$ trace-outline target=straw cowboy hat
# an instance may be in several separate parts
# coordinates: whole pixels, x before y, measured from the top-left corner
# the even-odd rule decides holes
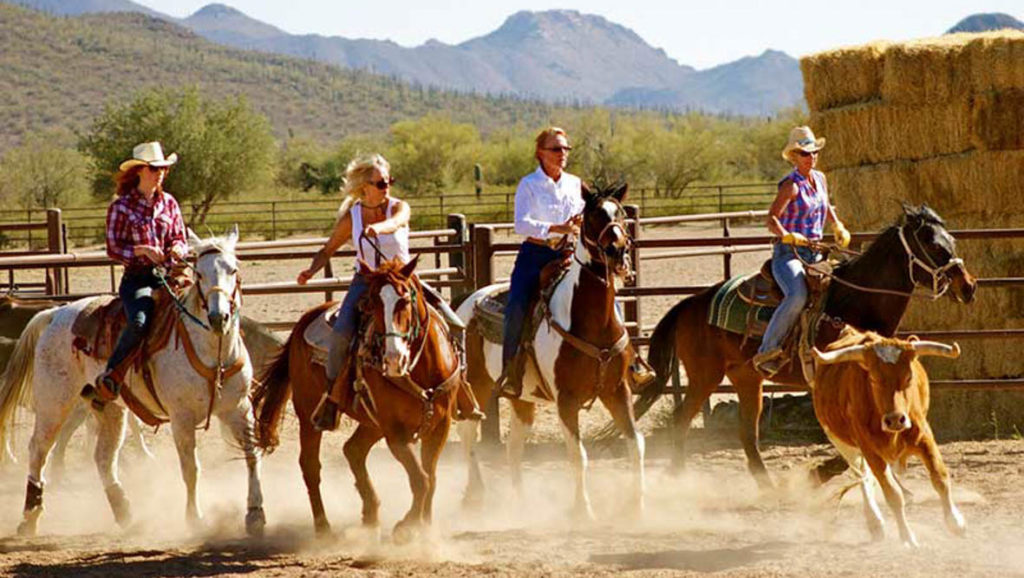
[[[176,153],[171,154],[165,158],[160,142],[149,142],[140,144],[134,147],[132,158],[121,163],[119,167],[120,171],[125,171],[135,166],[146,165],[154,167],[168,167],[176,163],[178,157]]]
[[[788,142],[781,154],[783,159],[790,162],[794,162],[791,156],[794,151],[814,152],[823,149],[826,142],[825,138],[816,139],[812,130],[807,126],[800,126],[792,129],[790,133]]]

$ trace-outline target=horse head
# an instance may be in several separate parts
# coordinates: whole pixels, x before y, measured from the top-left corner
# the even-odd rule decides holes
[[[238,261],[235,255],[235,248],[238,237],[238,229],[236,224],[226,236],[202,239],[189,229],[189,244],[193,253],[196,257],[195,274],[196,289],[201,306],[206,312],[209,325],[212,331],[219,335],[225,335],[230,327],[232,318],[236,316],[241,303]]]
[[[977,285],[975,277],[968,272],[962,260],[956,254],[956,239],[947,231],[944,220],[932,209],[925,204],[917,207],[903,204],[903,213],[897,226],[900,240],[907,254],[909,274],[914,284],[929,288],[935,295],[942,294],[951,288],[950,294],[952,298],[962,303],[969,303],[973,301]]]
[[[367,307],[372,319],[374,335],[383,335],[384,341],[383,367],[386,377],[403,377],[412,371],[412,344],[425,334],[426,328],[424,319],[427,313],[422,289],[413,275],[418,260],[417,256],[406,264],[395,258],[383,263],[374,271],[364,262],[360,261],[360,273],[367,278],[369,285]]]
[[[622,204],[629,186],[623,182],[606,188],[596,188],[592,191],[589,187],[583,186],[582,194],[585,205],[582,215],[583,219],[581,226],[580,237],[590,261],[595,261],[604,265],[608,271],[620,277],[626,276],[630,270],[629,249],[631,241],[625,227],[626,214]]]

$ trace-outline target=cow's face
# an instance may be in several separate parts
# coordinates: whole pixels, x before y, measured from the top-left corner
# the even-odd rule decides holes
[[[875,412],[881,419],[881,430],[890,433],[899,433],[912,428],[911,414],[910,410],[918,393],[913,386],[917,378],[915,373],[921,366],[915,362],[916,354],[908,342],[887,341],[875,344],[866,350],[862,364],[868,373]]]

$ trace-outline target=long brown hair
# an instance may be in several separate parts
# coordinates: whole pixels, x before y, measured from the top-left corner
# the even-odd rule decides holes
[[[135,165],[125,170],[117,172],[114,177],[115,185],[115,196],[120,197],[129,194],[137,188],[140,181],[140,177],[139,173],[149,165]],[[157,192],[163,193],[162,184],[157,187]]]

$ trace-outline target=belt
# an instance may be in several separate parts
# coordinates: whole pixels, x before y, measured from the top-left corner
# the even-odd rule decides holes
[[[562,242],[563,237],[552,238],[548,239],[542,239],[531,237],[526,238],[526,242],[536,245],[543,246],[553,249],[557,248]]]
[[[124,275],[127,276],[154,275],[155,267],[151,265],[147,266],[145,265],[133,265],[124,267]]]

